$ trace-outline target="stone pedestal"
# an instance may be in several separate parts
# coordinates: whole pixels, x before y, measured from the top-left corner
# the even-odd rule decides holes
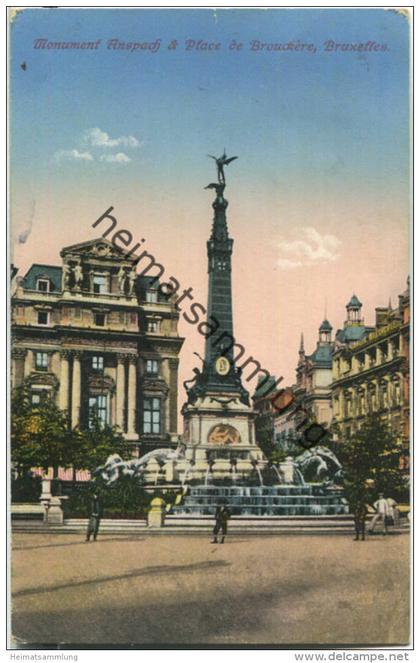
[[[41,494],[40,500],[41,502],[50,500],[52,496],[51,491],[51,480],[43,477],[42,481]]]
[[[221,458],[215,460],[212,466],[212,472],[213,478],[218,479],[222,479],[231,477],[231,462],[227,459]]]
[[[152,484],[157,484],[161,471],[161,467],[159,463],[155,458],[151,458],[147,463],[146,468],[145,478],[147,483]]]
[[[51,479],[42,478],[42,483],[40,501],[44,508],[44,515],[43,519],[44,523],[48,523],[48,513],[51,497],[52,499],[51,488]]]
[[[248,474],[252,472],[254,468],[252,463],[251,460],[247,459],[239,459],[236,464],[236,471],[240,474],[244,474],[244,473]]]
[[[192,464],[192,471],[184,473],[185,478],[204,483],[213,479],[218,480],[229,479],[253,473],[256,462],[261,471],[265,462],[263,453],[255,441],[254,423],[256,412],[240,400],[241,393],[219,391],[208,393],[197,399],[195,403],[188,403],[184,406],[186,457]],[[181,463],[177,463],[177,469],[180,468]],[[234,465],[236,472],[232,471]]]
[[[63,511],[61,505],[61,501],[59,497],[51,497],[49,504],[49,507],[47,511],[47,520],[48,524],[63,525],[64,520],[64,516]]]
[[[177,461],[176,466],[176,470],[178,477],[179,481],[180,480],[182,484],[187,478],[191,478],[191,464],[189,460],[182,459],[179,461]]]
[[[292,457],[288,456],[284,462],[280,463],[280,470],[283,474],[284,482],[287,484],[294,484],[294,478],[295,468]]]
[[[196,480],[204,480],[209,471],[209,462],[205,459],[197,459],[194,465],[193,472],[193,478]]]
[[[165,515],[166,509],[165,501],[160,497],[156,497],[151,500],[150,509],[148,513],[148,527],[155,528],[160,528],[164,526]]]
[[[166,483],[172,483],[174,482],[176,477],[175,474],[175,464],[173,460],[169,461],[165,464],[163,469]]]

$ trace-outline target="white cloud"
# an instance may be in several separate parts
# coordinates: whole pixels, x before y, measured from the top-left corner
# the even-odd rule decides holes
[[[132,160],[127,155],[121,152],[115,154],[101,155],[100,160],[100,161],[104,162],[113,163],[117,163],[123,165],[124,165],[130,162]]]
[[[94,160],[93,156],[88,152],[81,152],[75,148],[70,150],[60,150],[56,152],[54,156],[57,161],[63,160],[90,161]]]
[[[78,149],[59,150],[53,155],[56,162],[64,160],[81,161],[94,161],[97,159],[102,162],[108,163],[127,164],[131,161],[131,158],[122,152],[104,154],[94,157],[91,152],[95,155],[95,150],[91,150],[86,149],[87,144],[91,148],[101,148],[106,150],[109,148],[115,148],[119,146],[123,146],[127,148],[137,148],[141,145],[137,138],[133,136],[121,136],[117,138],[111,138],[107,133],[96,127],[90,129],[83,134],[83,139],[81,144],[85,144],[85,152]]]
[[[338,248],[340,244],[340,240],[333,235],[326,234],[322,235],[314,227],[303,227],[298,231],[302,239],[281,242],[279,246],[280,252],[280,256],[278,260],[278,266],[285,270],[325,263],[334,262],[339,257]]]
[[[112,148],[120,146],[135,148],[140,146],[138,139],[133,136],[121,136],[117,138],[111,138],[109,134],[96,127],[97,128],[92,128],[85,132],[84,137],[85,142],[94,147],[108,148]]]

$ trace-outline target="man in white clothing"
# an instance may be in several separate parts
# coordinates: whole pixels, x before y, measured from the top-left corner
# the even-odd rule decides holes
[[[381,521],[383,524],[383,535],[386,535],[387,531],[387,518],[390,514],[390,509],[387,501],[384,497],[383,493],[379,493],[379,498],[374,504],[375,514],[370,524],[369,529],[369,533],[373,533],[375,527],[378,521]]]
[[[397,502],[392,498],[387,498],[387,501],[389,509],[389,515],[392,517],[394,526],[399,527],[399,511]]]

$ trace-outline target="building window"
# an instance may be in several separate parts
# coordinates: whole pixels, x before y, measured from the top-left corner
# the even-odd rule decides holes
[[[146,360],[146,373],[150,375],[157,375],[158,373],[158,361],[156,360]]]
[[[41,292],[50,292],[50,281],[47,279],[38,279],[37,282],[37,290]]]
[[[154,303],[158,302],[158,295],[157,290],[147,290],[146,293],[146,302],[150,303]]]
[[[35,355],[35,366],[36,370],[41,371],[47,371],[48,369],[48,354],[45,352],[36,352]]]
[[[94,275],[93,280],[93,292],[97,294],[101,294],[109,292],[108,291],[107,277],[104,275]]]
[[[159,332],[158,331],[158,322],[153,320],[152,321],[148,321],[148,325],[147,328],[148,332],[155,333]]]
[[[102,356],[93,356],[92,359],[92,369],[96,371],[102,371],[104,367],[104,357]]]
[[[388,400],[388,392],[387,385],[381,385],[380,390],[380,407],[383,408],[388,408],[389,405]]]
[[[350,399],[346,398],[345,401],[344,411],[345,417],[350,417],[351,407]]]
[[[38,311],[37,316],[37,320],[38,324],[43,325],[48,325],[49,323],[49,312],[43,311]]]
[[[371,409],[372,411],[376,411],[377,409],[377,405],[376,390],[371,392]]]
[[[401,397],[401,387],[400,382],[395,382],[394,385],[394,402],[395,406],[396,406],[400,405]]]
[[[137,325],[138,321],[138,317],[137,313],[130,312],[130,324],[135,325]]]
[[[109,423],[108,395],[98,395],[89,397],[89,425],[92,427],[94,419],[97,419],[101,427],[103,427]]]
[[[145,398],[144,401],[143,426],[143,433],[159,434],[161,431],[161,402],[159,398]]]
[[[101,313],[97,313],[95,314],[94,315],[94,321],[96,326],[102,326],[102,328],[105,324],[105,314]]]

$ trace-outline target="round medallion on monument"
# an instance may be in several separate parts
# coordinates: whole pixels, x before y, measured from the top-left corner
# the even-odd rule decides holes
[[[241,438],[240,434],[237,429],[230,425],[226,424],[216,424],[210,431],[208,435],[208,443],[215,445],[227,445],[238,444],[241,442]]]
[[[229,360],[225,357],[221,356],[216,360],[215,364],[215,368],[218,374],[223,376],[228,374],[230,369],[230,364]]]

